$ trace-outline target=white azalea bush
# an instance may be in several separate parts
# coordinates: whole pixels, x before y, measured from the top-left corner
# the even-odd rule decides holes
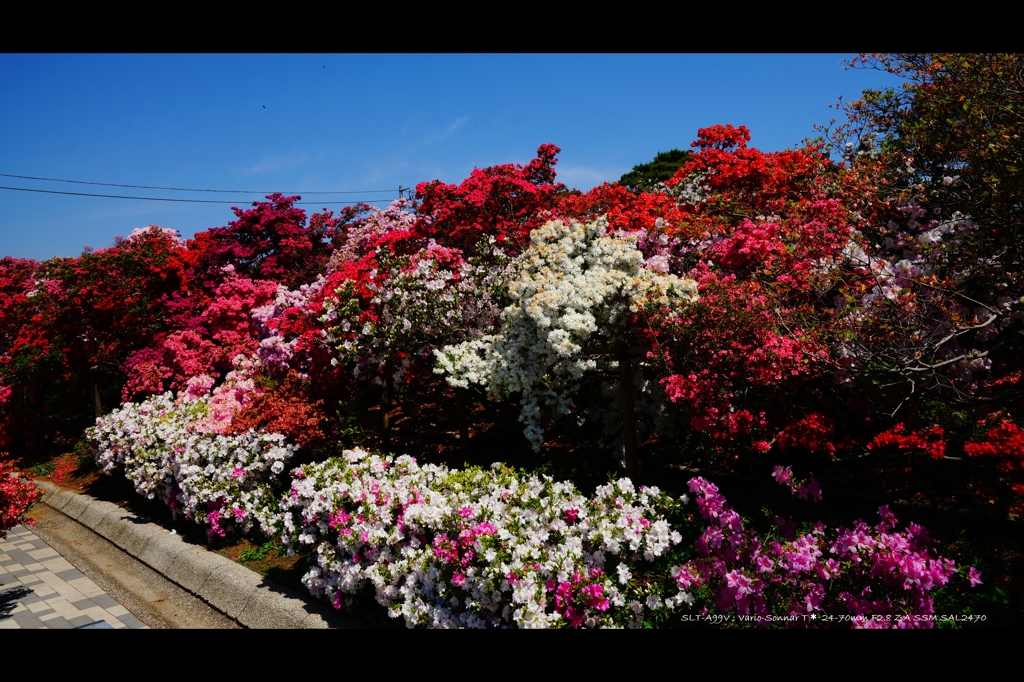
[[[302,579],[311,592],[340,608],[368,586],[393,618],[403,618],[409,628],[639,626],[654,614],[693,600],[671,577],[666,556],[683,539],[667,522],[666,515],[687,501],[670,499],[655,488],[637,490],[627,478],[598,488],[592,497],[583,496],[571,483],[526,475],[494,463],[491,469],[454,470],[435,465],[419,465],[411,456],[386,457],[355,449],[321,463],[307,464],[293,471],[292,489],[283,497],[278,529],[291,553],[303,546],[314,548],[315,565]]]
[[[163,501],[173,512],[206,527],[209,534],[224,537],[228,530],[250,531],[257,523],[264,532],[271,527],[277,499],[286,477],[276,480],[297,449],[280,434],[250,431],[231,435],[226,433],[229,419],[223,415],[245,399],[238,394],[250,387],[244,379],[227,383],[210,395],[201,394],[213,381],[207,377],[194,377],[188,389],[176,400],[171,392],[151,397],[140,403],[128,403],[99,419],[86,434],[97,446],[96,462],[107,475],[121,469],[142,496]]]
[[[630,317],[648,306],[682,306],[698,299],[696,282],[645,267],[644,256],[637,246],[638,233],[607,234],[607,221],[603,218],[587,223],[552,221],[531,233],[531,246],[516,259],[508,293],[513,302],[501,312],[501,326],[497,333],[435,350],[436,373],[445,375],[450,386],[466,387],[471,383],[485,387],[491,397],[500,399],[511,393],[521,394],[521,420],[525,425],[525,435],[537,451],[542,443],[541,404],[550,407],[554,417],[566,415],[573,410],[573,397],[585,372],[595,369],[598,363],[584,351],[592,337],[611,344],[624,340]]]

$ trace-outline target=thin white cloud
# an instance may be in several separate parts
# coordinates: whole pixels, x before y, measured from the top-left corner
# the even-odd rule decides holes
[[[243,171],[247,174],[261,174],[283,169],[288,170],[293,169],[304,164],[307,157],[303,154],[283,158],[279,156],[269,157],[265,158],[255,165]]]
[[[446,138],[453,134],[469,120],[469,116],[459,116],[443,133],[436,135],[432,135],[425,140],[425,144],[431,144]]]
[[[443,136],[447,136],[452,134],[469,120],[469,116],[461,116],[447,129]]]
[[[256,174],[268,172],[275,170],[281,167],[282,164],[280,158],[275,158],[271,159],[265,159],[256,165],[246,169],[245,173],[252,174]]]

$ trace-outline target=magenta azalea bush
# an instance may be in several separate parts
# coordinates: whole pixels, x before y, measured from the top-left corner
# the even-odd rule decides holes
[[[688,483],[702,517],[710,523],[694,544],[698,557],[672,570],[680,587],[697,594],[697,604],[706,610],[746,616],[751,622],[770,624],[773,619],[807,624],[820,618],[863,628],[932,628],[934,609],[932,591],[948,584],[958,571],[953,561],[936,556],[930,549],[927,530],[912,522],[901,532],[897,530],[897,520],[886,505],[878,509],[879,521],[874,527],[858,519],[851,528],[840,527],[831,532],[819,521],[808,532],[797,533],[795,525],[776,517],[781,533],[764,538],[746,527],[739,514],[730,507],[715,485],[698,476]],[[972,566],[965,575],[973,587],[979,581],[980,575]]]

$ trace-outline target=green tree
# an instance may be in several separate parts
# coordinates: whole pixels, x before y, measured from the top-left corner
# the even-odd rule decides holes
[[[875,146],[885,166],[879,189],[892,197],[918,186],[941,202],[970,216],[988,229],[986,240],[995,240],[986,247],[996,252],[1007,250],[1014,253],[1016,262],[1021,262],[1021,241],[1024,236],[1024,144],[1020,132],[1024,110],[1024,55],[1018,54],[926,54],[865,55],[854,60],[852,67],[881,69],[906,80],[900,88],[865,91],[861,99],[844,107],[851,123],[840,130],[847,153],[864,152]]]
[[[693,156],[691,152],[677,149],[672,149],[666,152],[659,152],[651,162],[634,166],[632,170],[621,177],[618,183],[634,191],[639,189],[648,188],[673,177],[677,170],[691,160]]]
[[[992,363],[992,375],[973,400],[996,405],[1019,405],[1018,379],[1024,353],[1024,145],[1020,132],[1024,107],[1024,55],[1016,54],[924,54],[861,55],[848,66],[883,70],[903,79],[901,87],[865,91],[861,99],[843,106],[849,121],[828,134],[831,142],[844,150],[849,169],[867,180],[877,194],[873,212],[880,242],[885,237],[916,242],[929,237],[924,231],[959,214],[977,223],[977,229],[947,252],[946,267],[938,279],[920,282],[929,289],[925,298],[933,303],[945,298],[949,320],[945,328],[936,328],[937,346],[960,347],[947,359],[926,368],[937,371],[969,354]],[[883,226],[888,218],[902,224],[911,216],[899,214],[912,204],[922,208],[917,230],[902,236],[887,233]]]

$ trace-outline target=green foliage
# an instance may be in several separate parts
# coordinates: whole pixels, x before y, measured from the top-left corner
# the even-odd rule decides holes
[[[252,546],[238,555],[239,562],[248,562],[261,561],[267,558],[270,552],[273,551],[279,554],[281,553],[282,547],[274,541],[269,541],[258,547]]]
[[[618,183],[633,190],[648,188],[672,178],[678,169],[692,158],[692,152],[676,149],[672,149],[666,152],[659,152],[651,162],[634,166],[632,170],[621,177]]]
[[[971,588],[941,591],[936,594],[935,605],[935,614],[984,617],[975,627],[990,628],[1007,628],[1016,626],[1024,615],[1024,602],[1021,585],[1012,577],[1019,575],[1024,557],[1019,538],[1001,538],[995,542],[995,537],[977,531],[970,533],[960,529],[953,533],[953,538],[938,538],[943,555],[955,561],[964,576],[969,567],[974,565],[980,572],[984,582]],[[962,622],[952,621],[940,622],[936,627],[961,629],[972,626]]]
[[[56,468],[57,464],[55,461],[47,461],[49,462],[40,463],[28,468],[27,471],[37,476],[47,476]]]

